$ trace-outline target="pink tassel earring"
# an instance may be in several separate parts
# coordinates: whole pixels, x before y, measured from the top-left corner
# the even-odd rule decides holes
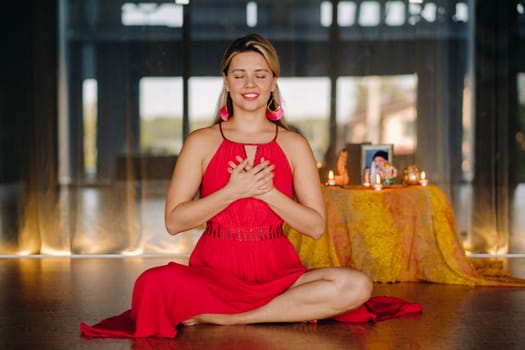
[[[281,119],[283,117],[284,111],[282,107],[280,106],[276,106],[278,107],[274,110],[271,109],[270,105],[268,105],[266,113],[266,117],[269,119],[273,121],[277,121]]]
[[[227,121],[229,118],[229,113],[226,103],[225,105],[221,107],[219,112],[220,116],[223,121]]]

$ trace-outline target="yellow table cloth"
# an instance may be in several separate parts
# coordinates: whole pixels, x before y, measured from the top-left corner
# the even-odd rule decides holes
[[[398,186],[383,188],[380,192],[358,186],[345,188],[323,186],[322,190],[326,204],[327,216],[327,226],[325,234],[318,240],[314,240],[285,225],[285,231],[305,265],[310,268],[318,267],[341,266],[353,267],[366,273],[376,282],[425,281],[439,283],[470,285],[497,285],[502,282],[489,280],[480,275],[467,258],[458,237],[459,235],[454,213],[447,196],[437,186]]]

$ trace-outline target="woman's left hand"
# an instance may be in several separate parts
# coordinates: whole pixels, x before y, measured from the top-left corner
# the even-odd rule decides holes
[[[243,169],[243,172],[252,174],[253,176],[257,178],[256,187],[257,185],[257,192],[255,196],[256,198],[270,191],[274,188],[273,182],[274,172],[273,174],[274,165],[269,163],[268,161],[262,158],[259,164],[255,166],[251,166],[250,164],[246,164]],[[232,161],[229,162],[229,170],[230,174],[243,160],[242,157],[238,156],[236,158],[236,162]]]

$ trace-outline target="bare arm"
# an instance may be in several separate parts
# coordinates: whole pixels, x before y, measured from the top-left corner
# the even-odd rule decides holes
[[[291,199],[279,191],[275,188],[257,197],[265,202],[289,225],[298,231],[316,239],[320,238],[324,232],[326,223],[326,218],[324,201],[320,187],[320,181],[314,156],[306,140],[302,137],[298,135],[290,135],[291,137],[284,141],[282,145],[285,152],[290,158],[293,170],[293,182],[296,195],[297,201]],[[293,149],[293,152],[286,151]]]

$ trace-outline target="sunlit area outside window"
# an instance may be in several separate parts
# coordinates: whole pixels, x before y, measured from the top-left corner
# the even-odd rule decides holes
[[[283,107],[285,111],[285,117],[289,127],[300,133],[308,140],[318,162],[322,162],[329,143],[327,130],[328,124],[330,93],[329,79],[325,77],[313,78],[300,78],[284,77],[280,79],[280,87],[283,98]]]
[[[97,82],[93,79],[86,79],[83,83],[83,110],[84,144],[84,166],[87,179],[93,179],[96,175],[96,170],[97,162],[96,164],[97,152],[96,140],[97,120]]]
[[[417,79],[415,75],[399,76],[342,77],[338,79],[338,109],[337,113],[338,125],[341,131],[342,141],[346,143],[357,143],[394,144],[394,154],[413,154],[417,145],[416,126],[417,115],[416,110]]]
[[[182,78],[149,78],[142,78],[139,85],[140,93],[139,103],[140,117],[140,152],[144,154],[160,155],[175,154],[179,152],[182,145]]]
[[[122,23],[126,26],[153,26],[182,27],[183,23],[183,9],[182,5],[171,3],[140,2],[138,3],[128,2],[123,4],[121,8],[121,15]]]
[[[218,71],[215,77],[192,77],[189,81],[189,102],[190,124],[190,129],[191,131],[211,125],[214,122],[219,106],[217,107],[219,96],[223,88],[223,80]]]

